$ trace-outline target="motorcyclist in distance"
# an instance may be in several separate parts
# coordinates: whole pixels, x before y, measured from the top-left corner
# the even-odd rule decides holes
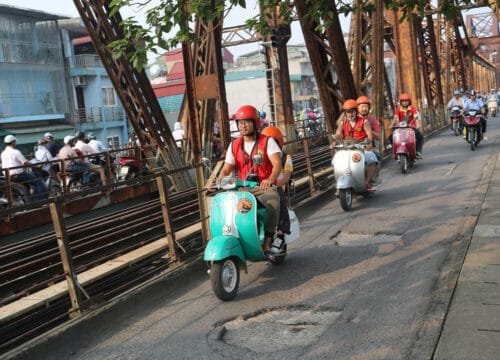
[[[372,150],[373,146],[373,136],[369,121],[358,113],[358,105],[355,99],[348,99],[343,103],[344,116],[340,118],[338,122],[334,140],[331,145],[332,149],[336,144],[337,140],[345,141],[348,140],[358,143],[368,140],[369,142],[366,146],[364,156],[365,154],[365,186],[367,190],[372,190],[371,180],[376,171],[379,162],[376,155]]]
[[[463,117],[464,101],[462,96],[459,90],[455,90],[453,94],[453,96],[449,101],[447,105],[448,112],[449,111],[454,107],[459,107],[460,109],[460,116]],[[462,119],[459,123],[459,130],[461,134],[463,130],[463,122]],[[452,126],[452,120],[450,116],[450,126]]]
[[[421,126],[420,121],[420,115],[416,107],[411,105],[411,97],[408,93],[404,93],[399,96],[400,104],[395,110],[393,120],[391,124],[391,128],[397,126],[400,122],[407,121],[409,127],[413,128],[415,133],[416,141],[416,157],[421,160],[422,156],[422,152],[423,148],[424,138],[420,130]],[[392,133],[389,139],[390,144],[392,144]]]
[[[232,117],[237,124],[238,129],[242,136],[234,139],[230,144],[227,150],[224,165],[219,175],[218,179],[231,175],[235,170],[239,179],[258,180],[260,189],[265,191],[262,194],[257,196],[258,201],[265,206],[267,210],[265,222],[265,238],[263,246],[263,250],[266,258],[273,260],[273,255],[270,249],[274,234],[277,228],[279,218],[280,206],[280,198],[274,185],[282,169],[281,160],[281,151],[279,146],[272,137],[268,137],[259,133],[260,121],[259,113],[255,107],[250,105],[242,105]],[[207,188],[211,189],[212,183],[208,183]]]
[[[483,102],[479,99],[477,98],[477,94],[475,90],[471,90],[469,93],[469,99],[465,100],[464,103],[464,108],[465,112],[466,112],[472,109],[478,111],[476,112],[481,113],[481,107],[482,109],[483,105]],[[480,119],[481,128],[482,132],[482,140],[487,140],[487,137],[485,135],[487,127],[487,122],[485,117],[481,114]]]

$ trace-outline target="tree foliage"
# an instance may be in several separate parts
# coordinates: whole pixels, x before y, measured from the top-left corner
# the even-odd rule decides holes
[[[149,8],[146,12],[146,24],[141,25],[133,18],[125,18],[121,23],[123,38],[109,44],[115,56],[127,56],[136,68],[141,69],[147,63],[147,52],[157,53],[162,50],[169,50],[177,47],[184,42],[192,42],[197,40],[193,25],[197,19],[205,22],[214,21],[218,22],[235,7],[246,8],[247,4],[246,0],[185,0],[161,0],[158,4]],[[245,24],[248,28],[253,29],[263,34],[269,34],[274,24],[272,14],[278,8],[281,15],[280,19],[284,24],[291,23],[293,16],[290,5],[291,1],[285,0],[258,0],[261,10],[260,14],[246,19]],[[331,1],[315,0],[306,0],[308,11],[307,16],[319,25],[317,31],[322,31],[322,27],[328,26],[331,21],[336,21],[331,8]],[[423,14],[429,10],[429,0],[399,0],[393,1],[383,0],[387,9],[400,10],[404,16],[412,12]],[[472,0],[456,1],[439,1],[438,11],[448,18],[456,17],[459,13],[461,6],[471,5]],[[110,5],[112,16],[125,7],[148,7],[150,0],[111,0]],[[336,5],[338,13],[347,15],[355,9],[352,1],[337,0]],[[370,1],[363,1],[363,9],[368,12],[374,11]]]

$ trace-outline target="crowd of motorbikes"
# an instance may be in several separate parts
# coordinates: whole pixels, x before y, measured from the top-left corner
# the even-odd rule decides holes
[[[101,185],[101,181],[99,175],[91,170],[79,171],[70,171],[66,170],[63,174],[60,170],[60,161],[51,162],[48,167],[46,163],[38,163],[35,158],[31,161],[32,165],[24,171],[30,172],[43,181],[47,192],[47,197],[56,197],[62,195],[65,188],[70,192],[80,191]],[[0,209],[8,207],[9,201],[11,195],[12,207],[27,205],[34,202],[34,187],[28,184],[11,181],[8,182],[3,172],[0,172]],[[114,156],[110,156],[110,162],[111,176],[115,178],[116,182],[130,180],[136,178],[142,173],[147,173],[146,163],[130,153],[120,155],[116,162]],[[106,168],[108,165],[103,154],[97,154],[90,159],[92,164]]]
[[[468,143],[471,151],[474,151],[483,138],[481,122],[486,120],[488,116],[496,116],[497,105],[496,100],[489,100],[487,104],[484,104],[480,110],[472,109],[466,111],[458,106],[454,106],[449,110],[450,122],[450,128],[456,136],[462,135],[464,140]]]

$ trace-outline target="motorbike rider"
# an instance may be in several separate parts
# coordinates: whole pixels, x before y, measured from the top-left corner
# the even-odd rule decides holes
[[[96,152],[90,145],[85,142],[85,135],[83,131],[78,131],[75,136],[76,144],[75,142],[74,149],[78,152],[79,150],[84,157],[85,162],[89,165],[91,171],[98,174],[100,177],[101,182],[104,186],[106,183],[106,178],[105,171],[103,167],[92,163],[89,158],[88,155],[96,154]]]
[[[54,142],[54,136],[52,133],[48,132],[47,131],[44,135],[44,139],[45,139],[48,141],[46,145],[46,147],[53,157],[55,158],[59,150],[59,146]]]
[[[343,103],[344,116],[340,118],[338,122],[334,140],[331,145],[332,149],[335,145],[337,139],[346,140],[351,140],[359,143],[367,139],[369,140],[369,144],[365,147],[365,186],[367,190],[372,189],[371,180],[377,169],[379,161],[375,153],[371,150],[373,147],[373,136],[369,121],[364,117],[358,113],[358,105],[355,99],[348,99]]]
[[[264,190],[262,194],[257,196],[258,201],[265,206],[267,210],[265,222],[265,238],[263,248],[266,258],[272,260],[274,256],[270,250],[272,240],[278,224],[280,208],[280,198],[276,188],[273,186],[282,169],[281,162],[281,151],[278,145],[274,139],[261,134],[258,131],[260,124],[259,114],[256,108],[251,105],[242,105],[231,118],[237,123],[238,129],[242,136],[232,140],[227,151],[224,165],[218,178],[231,175],[234,169],[236,170],[238,178],[243,180],[248,179],[253,180],[256,175],[261,190]],[[209,188],[214,184],[208,183],[207,186]]]
[[[25,166],[32,165],[16,147],[17,140],[14,135],[7,135],[4,139],[5,147],[4,151],[0,154],[2,169],[9,169],[9,173],[12,181],[26,185],[32,185],[34,188],[34,195],[35,200],[41,200],[46,199],[48,195],[46,187],[43,181],[39,178],[21,168],[10,169],[14,167]]]
[[[464,101],[459,90],[455,90],[453,94],[453,96],[449,101],[447,105],[448,112],[449,111],[454,107],[459,107],[461,111],[460,112],[460,117],[461,119],[459,123],[459,131],[462,132],[463,130],[463,123],[462,116],[463,118]],[[450,126],[452,126],[451,120],[451,116],[450,119]]]
[[[416,157],[421,160],[422,156],[422,152],[423,148],[424,138],[420,130],[420,115],[416,107],[411,105],[411,97],[408,93],[404,93],[399,96],[400,104],[395,110],[393,120],[390,127],[398,126],[399,122],[406,121],[408,122],[408,126],[414,129],[416,140]],[[389,137],[390,144],[392,144],[392,133]]]
[[[172,133],[172,135],[173,137],[176,142],[176,146],[180,149],[182,149],[183,145],[183,144],[185,141],[184,134],[184,130],[181,122],[177,121],[176,121],[174,125],[174,130]]]
[[[38,162],[43,163],[44,163],[55,160],[55,158],[50,152],[47,147],[47,144],[50,142],[44,137],[38,141],[38,145],[36,150],[35,153],[35,158]],[[46,164],[42,165],[42,169],[50,174],[51,170],[51,164]]]
[[[380,153],[376,147],[375,141],[380,141],[381,132],[380,125],[378,119],[374,115],[370,115],[371,106],[371,102],[367,96],[361,96],[357,98],[356,102],[358,106],[358,112],[364,119],[368,120],[369,124],[370,124],[371,130],[373,137],[373,147],[372,151],[376,154],[378,160],[380,161],[382,157]]]
[[[278,231],[277,229],[278,236],[285,234],[290,234],[290,219],[288,211],[287,185],[291,179],[293,168],[293,163],[291,155],[287,154],[283,151],[284,139],[281,131],[278,127],[270,125],[264,128],[261,133],[263,135],[274,138],[282,151],[281,161],[282,159],[282,170],[277,179],[276,182],[277,189],[280,196],[280,214],[278,224]]]
[[[481,113],[481,108],[483,107],[483,103],[481,99],[477,98],[477,94],[475,90],[471,90],[469,93],[469,99],[465,100],[464,103],[464,108],[465,112],[469,111],[470,110],[476,110],[480,116],[480,121],[482,133],[482,139],[486,141],[488,139],[485,135],[487,127],[487,122],[485,117]],[[465,138],[465,133],[464,136]]]
[[[64,145],[59,151],[58,158],[64,160],[65,170],[69,173],[82,173],[82,182],[87,183],[89,178],[90,165],[84,161],[83,156],[80,156],[74,148],[72,147],[75,137],[70,135],[68,135],[63,138]]]

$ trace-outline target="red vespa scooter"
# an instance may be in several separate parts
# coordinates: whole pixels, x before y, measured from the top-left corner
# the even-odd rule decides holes
[[[413,128],[409,127],[407,122],[400,122],[397,126],[393,127],[393,153],[394,159],[398,161],[400,169],[402,174],[406,174],[408,170],[408,167],[413,167],[416,160],[416,141],[415,132]]]

